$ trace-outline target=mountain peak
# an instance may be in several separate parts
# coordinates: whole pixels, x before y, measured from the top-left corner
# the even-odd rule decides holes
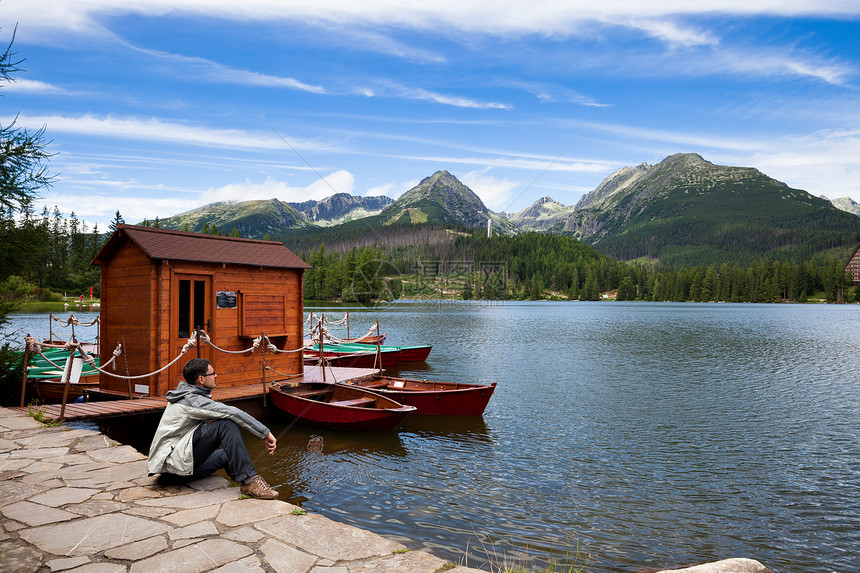
[[[478,196],[468,187],[447,171],[441,170],[425,178],[415,187],[405,193],[383,212],[389,224],[396,222],[408,222],[415,223],[434,222],[446,225],[477,227],[485,225],[490,213]]]
[[[512,214],[508,216],[509,220],[521,229],[525,230],[546,231],[555,226],[563,224],[573,211],[573,207],[569,207],[547,196],[544,196],[525,209],[517,213]]]

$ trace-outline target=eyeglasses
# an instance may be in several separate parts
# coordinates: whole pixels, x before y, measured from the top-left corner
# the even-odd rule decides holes
[[[217,375],[215,371],[208,373],[203,375],[204,377],[209,376],[215,376]]]

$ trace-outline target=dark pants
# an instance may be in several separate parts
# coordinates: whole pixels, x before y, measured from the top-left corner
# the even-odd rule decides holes
[[[193,448],[194,470],[193,475],[186,479],[190,481],[202,478],[210,475],[222,467],[234,481],[241,483],[257,474],[243,441],[239,427],[234,421],[222,419],[200,425],[195,431],[193,437]]]

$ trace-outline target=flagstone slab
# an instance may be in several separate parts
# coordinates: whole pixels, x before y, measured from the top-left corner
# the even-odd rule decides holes
[[[446,565],[446,561],[422,551],[409,551],[404,553],[392,554],[377,557],[356,563],[349,563],[349,573],[434,573]]]
[[[101,516],[88,518],[80,518],[74,522],[51,525],[21,531],[21,537],[46,552],[59,555],[90,555],[163,533],[170,528],[165,524],[121,513],[112,513]]]
[[[0,510],[7,518],[22,522],[30,526],[38,526],[62,521],[66,521],[79,518],[78,515],[62,510],[49,507],[27,501],[19,501],[19,502],[4,506]]]
[[[30,549],[16,544],[13,542],[5,542],[0,542],[0,555],[2,555],[2,562],[0,565],[3,571],[20,572],[38,571],[41,563],[41,557]]]
[[[42,492],[46,491],[47,488],[39,484],[26,483],[19,481],[4,480],[0,482],[0,507],[20,501]]]
[[[71,430],[59,428],[57,429],[46,429],[52,431],[46,431],[33,436],[16,440],[23,445],[29,448],[37,448],[56,447],[63,446],[68,447],[79,438],[88,437],[98,434],[89,430]]]
[[[222,537],[240,542],[249,543],[256,543],[265,537],[263,533],[249,526],[245,526],[237,529],[232,529],[222,534]]]
[[[136,561],[144,559],[169,548],[167,542],[163,535],[159,535],[116,548],[105,551],[104,556],[110,559],[118,559]]]
[[[33,463],[33,461],[29,459],[11,459],[7,458],[0,461],[0,472],[5,471],[16,471]]]
[[[122,503],[110,500],[94,500],[92,499],[81,503],[68,506],[66,509],[81,516],[91,517],[101,515],[108,513],[119,512],[125,509],[126,505]]]
[[[169,507],[179,509],[188,509],[195,508],[237,500],[239,493],[239,488],[227,488],[223,489],[210,491],[200,491],[188,494],[154,499],[141,500],[135,503],[142,506],[157,507]]]
[[[225,478],[217,475],[214,475],[190,482],[186,485],[195,490],[211,490],[220,489],[228,487],[229,481]]]
[[[157,498],[161,497],[161,493],[152,487],[147,487],[135,486],[119,491],[116,495],[117,500],[125,503],[142,499]]]
[[[0,426],[11,430],[32,429],[43,428],[43,425],[30,416],[21,415],[19,416],[4,417],[0,418]]]
[[[168,532],[168,537],[172,540],[188,539],[204,537],[218,534],[218,531],[214,523],[210,521],[205,521],[174,529]]]
[[[15,532],[19,530],[27,527],[26,525],[16,521],[10,520],[6,520],[3,524],[4,529],[8,532]]]
[[[243,559],[227,564],[211,571],[211,573],[270,573],[270,571],[263,568],[262,564],[256,556],[252,555]]]
[[[107,486],[106,490],[120,482],[124,482],[147,474],[147,460],[143,459],[138,461],[107,466],[103,468],[78,474],[73,477],[63,477],[64,481],[71,486],[85,486],[82,482],[88,482],[93,487]],[[132,487],[135,484],[130,484],[126,487]]]
[[[267,520],[280,516],[290,515],[295,507],[288,503],[276,500],[243,499],[243,500],[230,501],[223,504],[217,518],[218,522],[230,527],[234,527]]]
[[[121,443],[113,440],[102,434],[96,434],[89,437],[85,437],[77,441],[74,448],[77,452],[84,452],[97,449],[113,447]]]
[[[143,507],[135,506],[123,511],[124,514],[132,515],[147,518],[161,518],[176,511],[172,508]]]
[[[252,554],[253,550],[243,545],[227,540],[213,539],[204,541],[175,550],[159,554],[144,560],[133,563],[131,567],[131,573],[150,573],[154,571],[169,571],[173,573],[200,573],[244,558]]]
[[[263,555],[263,559],[270,569],[276,573],[307,573],[312,569],[318,558],[314,556],[275,540],[269,539],[260,546],[260,551]]]
[[[216,504],[196,509],[183,510],[163,517],[162,520],[173,524],[182,527],[202,521],[210,521],[214,519],[220,510],[220,506]]]
[[[62,469],[66,465],[61,462],[38,461],[26,466],[21,471],[31,474],[42,474],[48,472],[55,472]],[[40,478],[38,479],[42,480],[45,478]]]
[[[74,479],[78,477],[85,478],[90,475],[88,472],[106,468],[110,464],[102,463],[97,463],[90,460],[86,463],[82,464],[76,464],[51,472],[45,472],[43,477],[46,479],[60,478],[65,479]],[[75,461],[79,461],[78,454],[70,454],[70,459],[73,455]]]
[[[0,453],[4,453],[9,452],[16,449],[20,449],[21,446],[15,441],[10,440],[2,438],[0,438]]]
[[[126,573],[126,566],[118,564],[103,562],[91,563],[75,569],[69,573]]]
[[[403,545],[388,540],[369,532],[352,526],[331,521],[321,516],[310,514],[293,518],[275,518],[255,525],[256,528],[283,542],[293,546],[301,547],[306,551],[318,556],[329,558],[335,561],[345,560],[350,561],[388,554],[400,549],[406,549]]]
[[[46,478],[44,474],[46,472],[39,472],[32,474],[28,474],[20,471],[21,478],[19,481],[26,483],[39,485],[47,489],[53,489],[63,487],[65,487],[65,483],[58,479],[54,478]]]
[[[93,463],[93,460],[85,454],[81,453],[70,453],[63,458],[63,462],[67,465],[76,466],[82,466],[85,464],[89,464]]]
[[[118,446],[93,450],[88,451],[86,455],[97,461],[116,463],[123,463],[147,459],[148,458],[130,446]]]
[[[29,499],[30,501],[51,507],[57,507],[71,503],[79,503],[85,501],[101,490],[86,488],[60,487],[62,488],[50,490],[34,496]]]
[[[50,560],[46,564],[50,569],[52,573],[59,571],[63,571],[84,565],[91,562],[89,556],[78,556],[80,557],[65,558],[61,558]]]
[[[62,462],[62,458],[69,454],[69,447],[52,447],[50,448],[31,448],[15,450],[10,452],[10,458],[15,459],[24,458],[45,461],[58,461]]]

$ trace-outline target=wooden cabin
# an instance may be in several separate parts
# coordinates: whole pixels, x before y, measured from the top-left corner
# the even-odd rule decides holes
[[[203,328],[217,348],[235,352],[250,348],[255,338],[263,333],[281,350],[299,349],[303,344],[303,273],[310,267],[281,243],[210,235],[120,224],[91,263],[101,266],[101,364],[108,363],[118,342],[123,344],[124,353],[115,360],[116,374],[133,376],[155,372],[175,359],[196,328]],[[166,370],[152,376],[130,381],[100,373],[99,390],[110,394],[135,395],[163,396],[182,379],[182,368],[187,360],[199,355],[210,360],[218,374],[218,388],[262,383],[262,350],[241,354],[222,352],[207,344],[198,344]],[[264,361],[281,377],[303,373],[302,352],[271,354],[267,350]]]
[[[860,245],[853,252],[845,267],[846,272],[850,275],[854,284],[860,283]]]

